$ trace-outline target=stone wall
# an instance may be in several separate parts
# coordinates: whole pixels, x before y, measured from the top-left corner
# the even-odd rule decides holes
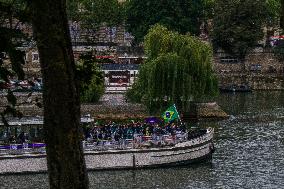
[[[81,114],[83,115],[90,114],[92,118],[102,119],[106,119],[110,118],[115,119],[140,118],[143,118],[147,116],[147,112],[145,106],[141,104],[133,104],[127,103],[111,104],[106,102],[102,102],[98,104],[81,104]],[[22,112],[26,116],[43,116],[43,109],[38,106],[36,102],[42,103],[42,95],[39,93],[35,93],[31,95],[27,93],[16,93],[17,101],[17,109]],[[6,107],[7,101],[2,93],[0,100],[0,112]]]
[[[220,74],[219,76],[218,74],[219,86],[221,86],[238,85],[247,85],[251,87],[251,89],[256,90],[284,90],[284,77],[280,75],[268,74],[252,74],[248,75],[242,74]]]
[[[284,73],[283,70],[284,67],[283,62],[279,62],[272,52],[252,52],[245,58],[244,62],[242,62],[237,59],[234,60],[236,61],[226,61],[226,54],[222,53],[216,53],[214,57],[214,61],[213,66],[214,70],[217,74],[228,73],[243,73],[250,74],[255,72],[265,74],[269,73],[280,74]],[[258,70],[255,70],[255,65],[259,65],[260,66]]]
[[[229,117],[229,115],[221,109],[221,107],[215,102],[210,102],[208,103],[191,103],[190,108],[191,111],[189,113],[185,113],[183,118],[185,121],[193,119],[225,119]]]
[[[244,62],[234,61],[228,61],[227,63],[225,58],[224,60],[224,54],[220,53],[215,55],[214,60],[213,69],[217,74],[219,82],[219,86],[226,86],[234,84],[235,85],[246,85],[250,86],[254,90],[284,90],[284,66],[283,62],[279,62],[276,57],[272,53],[268,52],[254,52],[249,54],[246,58]]]
[[[105,94],[101,100],[98,104],[81,104],[81,115],[83,116],[88,114],[92,117],[96,119],[126,119],[145,118],[150,116],[147,111],[147,107],[141,104],[126,103],[122,94]],[[30,117],[39,116],[43,116],[43,108],[41,108],[35,103],[42,103],[42,95],[39,93],[33,93],[31,96],[27,93],[16,93],[17,99],[17,110],[23,113],[24,116]],[[194,104],[194,107],[191,107],[193,114],[187,115],[187,113],[184,113],[183,118],[185,120],[191,119],[208,118],[227,118],[228,116],[215,102],[213,103],[204,103]],[[3,111],[7,103],[7,101],[3,93],[0,96],[0,112]]]

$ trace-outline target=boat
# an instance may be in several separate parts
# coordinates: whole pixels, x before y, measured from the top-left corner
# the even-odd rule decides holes
[[[198,134],[191,132],[186,133],[186,138],[173,140],[170,136],[165,136],[162,140],[166,143],[160,143],[154,144],[154,141],[150,141],[150,137],[142,136],[146,137],[147,141],[141,145],[136,145],[135,140],[127,141],[127,145],[112,145],[106,141],[104,145],[100,145],[83,141],[84,153],[87,170],[99,170],[134,169],[165,167],[181,165],[187,165],[210,160],[214,151],[213,136],[214,132],[214,128],[207,128]],[[44,143],[34,143],[30,144],[20,144],[0,145],[0,174],[31,173],[36,173],[47,172],[47,167],[45,145]]]
[[[222,92],[252,92],[252,89],[247,85],[230,85],[226,86],[223,86],[218,89]]]

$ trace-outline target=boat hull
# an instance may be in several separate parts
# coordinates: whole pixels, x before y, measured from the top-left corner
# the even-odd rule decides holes
[[[163,167],[183,165],[186,165],[199,162],[210,159],[214,150],[213,141],[213,129],[212,131],[201,137],[183,143],[179,143],[172,147],[141,149],[115,150],[97,151],[85,151],[85,161],[88,170],[105,170],[128,169],[135,169],[148,168]],[[20,155],[4,155],[0,156],[0,174],[30,173],[43,172],[47,171],[46,154],[22,154]]]

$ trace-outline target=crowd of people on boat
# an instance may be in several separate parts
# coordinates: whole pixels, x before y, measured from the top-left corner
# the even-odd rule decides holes
[[[110,144],[125,147],[130,144],[135,144],[136,146],[151,145],[156,145],[160,146],[165,145],[173,145],[180,142],[200,137],[206,133],[206,129],[188,130],[186,125],[182,123],[178,124],[176,122],[162,123],[158,123],[136,122],[132,121],[128,123],[116,123],[112,121],[107,122],[99,124],[98,122],[90,124],[83,125],[83,144],[87,143],[96,146],[106,146]],[[3,137],[9,139],[5,142],[12,144],[20,144],[27,143],[40,142],[44,143],[42,132],[39,130],[36,138],[31,136],[26,132],[22,131],[17,135],[10,135],[10,137]]]
[[[151,141],[152,144],[160,145],[161,143],[166,144],[173,144],[178,141],[182,141],[186,140],[190,137],[191,138],[200,136],[204,134],[204,129],[197,132],[191,132],[189,136],[185,124],[176,124],[175,122],[171,122],[164,125],[156,123],[155,124],[149,123],[137,122],[133,122],[126,124],[118,124],[111,121],[105,124],[96,124],[93,126],[84,127],[84,133],[85,141],[91,143],[95,145],[103,145],[111,142],[113,143],[127,145],[128,141],[129,142],[137,144],[140,144]]]

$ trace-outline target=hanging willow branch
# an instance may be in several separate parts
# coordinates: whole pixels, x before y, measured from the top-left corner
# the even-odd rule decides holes
[[[217,94],[217,79],[213,72],[211,63],[212,61],[212,50],[210,46],[193,37],[186,35],[182,35],[168,30],[164,27],[160,25],[155,25],[146,36],[144,45],[148,58],[147,62],[141,67],[139,77],[133,87],[127,94],[132,99],[137,99],[137,96],[131,96],[138,93],[143,99],[148,106],[150,111],[160,111],[170,104],[175,103],[180,109],[184,110],[188,107],[191,100],[199,100],[212,95]],[[134,91],[140,91],[135,93]]]

